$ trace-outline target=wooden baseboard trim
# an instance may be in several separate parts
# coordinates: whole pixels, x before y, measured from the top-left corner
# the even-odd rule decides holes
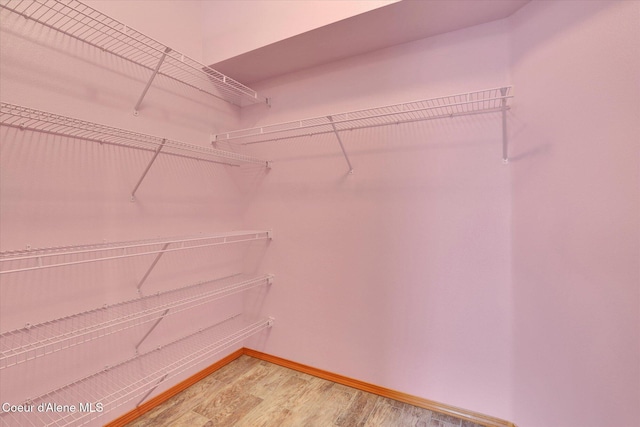
[[[215,363],[172,387],[162,393],[116,419],[106,424],[105,427],[122,427],[136,419],[172,397],[203,379],[207,376],[231,362],[244,354],[244,348],[241,348]]]
[[[337,383],[363,391],[375,394],[436,412],[453,416],[462,419],[487,427],[516,427],[513,423],[500,419],[482,414],[433,401],[375,385],[302,364],[247,348],[244,348],[244,354],[262,360]]]
[[[436,412],[449,415],[487,427],[516,427],[514,423],[493,417],[422,398],[361,381],[327,371],[247,348],[243,348],[236,351],[192,376],[188,378],[141,405],[105,425],[105,427],[122,427],[131,422],[192,385],[241,356],[245,355],[327,380],[363,391],[375,394]]]

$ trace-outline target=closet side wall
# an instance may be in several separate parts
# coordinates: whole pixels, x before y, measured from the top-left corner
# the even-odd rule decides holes
[[[153,156],[150,152],[47,134],[3,127],[1,248],[5,250],[92,243],[124,241],[137,238],[205,233],[209,230],[229,230],[241,226],[243,208],[233,175],[239,169],[211,163],[160,155],[137,190],[135,202],[131,202],[131,192]],[[149,71],[17,15],[3,11],[0,74],[1,101],[65,116],[210,148],[210,133],[221,126],[238,126],[239,108],[159,76],[155,79],[140,107],[138,116],[134,116],[134,107],[150,76]],[[169,32],[163,43],[177,45],[184,44],[185,40]],[[167,21],[172,17],[159,14],[153,18]],[[130,25],[135,28],[135,15],[131,15]],[[152,13],[154,2],[145,2]],[[141,21],[149,15],[137,15]]]
[[[204,234],[242,229],[244,206],[234,175],[245,169],[160,154],[137,190],[135,202],[130,201],[132,191],[153,156],[153,152],[2,126],[0,130],[0,216],[0,248],[6,250],[115,242]],[[2,11],[0,34],[0,91],[1,101],[93,122],[210,148],[209,134],[221,125],[238,127],[238,108],[158,75],[134,117],[134,107],[150,76],[149,71],[17,15]],[[137,286],[156,258],[150,255],[0,276],[1,333],[113,304],[238,273],[246,267],[246,245],[226,245],[222,249],[215,247],[165,253],[137,292]],[[134,356],[138,342],[140,354],[211,325],[241,310],[243,301],[238,295],[168,316],[143,340],[153,322],[1,370],[0,401],[18,404]],[[138,19],[171,22],[172,15],[167,7],[154,8],[155,2],[144,2],[148,13],[138,15]],[[152,35],[173,48],[190,42],[169,31],[164,38]],[[134,407],[138,398],[96,422],[98,426]],[[187,377],[225,355],[220,353],[181,375]],[[156,394],[181,379],[175,377],[155,389]],[[113,7],[129,8],[131,2],[113,2]],[[126,23],[135,29],[139,22],[132,18]],[[56,404],[78,404],[78,402],[50,402]],[[100,390],[86,390],[89,397]]]
[[[511,113],[513,201],[514,411],[514,422],[527,427],[566,426],[638,425],[640,405],[639,289],[640,277],[639,220],[640,50],[640,3],[636,1],[600,2],[563,1],[559,2],[532,2],[512,18],[512,75],[518,98]]]
[[[252,150],[273,160],[273,167],[264,179],[246,185],[252,201],[247,214],[248,223],[274,229],[275,237],[264,260],[277,279],[263,310],[274,315],[277,323],[267,343],[253,342],[254,348],[295,361],[418,396],[509,419],[510,312],[509,261],[510,228],[509,169],[501,161],[501,114],[495,113],[342,132],[341,137],[355,172],[351,175],[335,135],[329,134],[251,145]],[[265,115],[253,108],[242,110],[243,128],[495,87],[509,83],[506,22],[496,22],[386,49],[263,82],[259,89],[273,97],[273,107]]]

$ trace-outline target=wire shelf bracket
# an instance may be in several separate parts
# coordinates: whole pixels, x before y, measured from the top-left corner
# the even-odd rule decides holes
[[[131,193],[131,201],[134,202],[135,200],[135,194],[144,179],[155,161],[166,142],[166,139],[163,139],[160,145],[156,149],[154,154],[138,181]]]
[[[149,88],[156,77],[160,75],[169,79],[230,103],[241,107],[247,105],[261,103],[269,105],[269,100],[243,84],[181,53],[77,0],[0,0],[0,8],[18,15],[84,43],[141,67],[150,71],[151,75],[134,109],[134,114],[137,112]]]
[[[510,108],[509,102],[513,97],[510,86],[501,87],[434,98],[413,101],[348,112],[334,114],[253,128],[232,131],[211,135],[212,143],[226,141],[242,145],[247,145],[334,133],[338,137],[341,148],[351,171],[351,164],[345,151],[343,142],[338,133],[344,131],[455,117],[469,115],[502,112],[502,157],[504,162],[508,163],[507,112]]]
[[[153,331],[158,325],[165,317],[168,313],[170,309],[168,307],[153,324],[145,334],[135,346],[135,354],[139,354],[139,347]]]
[[[141,291],[141,288],[144,283],[162,256],[164,254],[170,243],[165,243],[167,244],[164,244],[160,252],[159,252],[147,271],[139,282],[136,287],[138,293],[142,292]]]
[[[353,175],[353,168],[349,158],[345,149],[341,138],[333,120],[332,116],[327,116],[328,119],[331,123],[332,129],[333,129],[343,154],[348,165],[349,169],[348,173]]]
[[[156,384],[149,390],[145,393],[143,397],[140,399],[136,405],[136,407],[139,407],[155,389],[167,378],[168,374],[166,374],[161,378],[160,378]]]
[[[507,165],[509,161],[508,156],[508,145],[507,122],[507,112],[508,108],[507,103],[507,96],[509,89],[508,87],[504,87],[499,89],[502,95],[501,104],[502,126],[502,135],[503,163]]]
[[[153,71],[149,79],[134,108],[134,115],[137,116],[139,115],[139,109],[142,102],[153,81],[158,73],[162,64],[164,61],[167,55],[171,50],[168,46],[162,55],[159,60],[157,65]]]

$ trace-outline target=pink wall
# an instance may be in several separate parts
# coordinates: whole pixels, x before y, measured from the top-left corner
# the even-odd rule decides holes
[[[638,225],[638,74],[638,2],[534,2],[509,20],[436,37],[264,82],[264,89],[275,101],[267,116],[242,111],[245,127],[269,123],[513,82],[517,96],[509,120],[512,162],[503,170],[493,163],[500,128],[492,117],[348,133],[344,137],[356,174],[347,177],[345,163],[332,136],[275,143],[256,151],[274,158],[274,167],[255,194],[249,220],[268,223],[281,235],[266,258],[281,280],[266,308],[281,320],[263,350],[385,386],[508,419],[525,426],[637,425],[640,389]],[[483,154],[471,147],[486,138]]]
[[[498,113],[350,132],[342,136],[356,172],[351,176],[332,135],[252,146],[252,151],[275,162],[270,172],[254,168],[237,170],[160,157],[141,188],[138,202],[130,203],[128,194],[150,157],[142,153],[2,128],[0,246],[5,249],[124,240],[243,228],[273,228],[276,236],[268,247],[244,248],[228,255],[215,251],[163,259],[148,286],[154,291],[204,278],[239,271],[276,273],[274,287],[164,323],[147,344],[151,346],[212,321],[226,310],[240,308],[276,317],[276,327],[250,344],[259,350],[422,397],[512,420],[522,427],[636,425],[640,415],[639,257],[638,128],[639,105],[638,2],[532,2],[510,19],[426,39],[266,81],[256,88],[273,99],[273,107],[255,106],[241,110],[161,81],[149,91],[138,118],[131,113],[148,74],[21,19],[1,21],[0,95],[1,100],[205,146],[210,133],[515,83],[516,100],[509,116],[511,165],[500,164],[501,119]],[[148,259],[132,263],[2,280],[2,330],[131,297],[135,280],[148,265]],[[132,331],[119,340],[105,340],[100,346],[64,353],[52,365],[26,364],[8,381],[0,381],[0,400],[29,397],[100,366],[130,356],[133,345],[143,331]],[[156,31],[176,19],[174,2],[156,2],[149,15],[140,4],[112,2],[105,11],[198,59],[194,31]],[[193,1],[178,18],[188,23],[200,5]]]
[[[501,163],[501,115],[495,114],[347,132],[342,137],[356,172],[350,176],[334,135],[326,135],[251,146],[257,153],[273,160],[273,170],[253,188],[246,188],[251,199],[246,222],[275,229],[276,236],[264,260],[278,279],[265,303],[264,312],[274,314],[278,322],[266,343],[254,344],[259,350],[386,387],[497,416],[510,418],[511,285],[510,281],[510,171]],[[290,120],[392,103],[493,87],[508,83],[508,28],[505,22],[497,22],[356,57],[264,82],[260,89],[274,98],[271,110],[244,109],[241,114],[245,126]]]
[[[631,425],[640,423],[639,272],[639,184],[640,86],[640,2],[574,2],[533,2],[512,17],[511,69],[517,96],[511,116],[513,157],[511,164],[513,205],[513,387],[514,419],[521,427]]]
[[[130,193],[153,155],[149,152],[4,127],[0,128],[0,250],[5,250],[124,241],[211,233],[242,228],[244,205],[233,175],[246,173],[235,168],[160,154],[138,191],[135,204],[130,201]],[[149,76],[149,72],[17,16],[2,12],[0,19],[0,95],[2,101],[126,129],[209,147],[209,134],[220,123],[237,127],[238,109],[214,98],[159,77],[146,95],[137,117],[132,112]],[[136,286],[153,261],[154,255],[120,260],[0,276],[0,326],[2,332],[119,302],[137,298]],[[135,345],[150,328],[148,324],[0,371],[0,402],[20,403],[135,355]],[[245,256],[247,251],[260,253],[264,244],[231,248],[191,250],[164,255],[143,286],[142,296],[252,269]],[[140,348],[141,353],[212,324],[242,309],[242,299],[238,296],[177,314],[162,321]],[[161,7],[150,13],[135,15],[141,19],[169,23],[175,16],[171,8]],[[176,48],[185,38],[167,31],[162,41]],[[106,417],[112,419],[136,405],[134,400]],[[182,374],[185,378],[215,361],[216,357]],[[156,394],[180,379],[156,389]],[[135,29],[137,20],[126,21]],[[123,7],[131,2],[117,2]],[[104,418],[93,425],[103,425]]]
[[[132,230],[151,230],[158,235],[187,226],[186,233],[203,231],[211,225],[241,225],[239,199],[233,187],[221,183],[234,183],[227,169],[160,156],[138,193],[139,203],[130,203],[128,195],[150,159],[148,153],[111,148],[103,149],[90,143],[69,142],[68,147],[79,147],[83,151],[65,150],[65,141],[43,142],[44,136],[18,133],[15,138],[36,142],[33,146],[23,143],[7,153],[13,157],[12,162],[29,165],[29,156],[42,156],[49,161],[31,162],[36,166],[19,168],[24,177],[6,173],[3,195],[2,247],[8,249],[30,245],[34,247],[78,243],[77,235],[69,234],[67,229],[79,225],[92,233],[81,240],[92,242],[91,236],[114,241],[126,239]],[[209,133],[222,123],[233,126],[238,124],[238,108],[158,76],[141,105],[139,116],[134,116],[133,109],[149,77],[149,72],[28,21],[3,13],[0,90],[2,101],[198,145],[209,146]],[[13,224],[13,216],[25,215],[21,208],[31,213],[33,222],[23,225],[34,238],[27,239]],[[172,14],[158,12],[154,19],[169,21]],[[178,43],[185,40],[167,35],[167,44]],[[33,195],[32,203],[20,196],[25,192]],[[13,138],[14,130],[2,130]],[[51,162],[67,162],[56,167]],[[194,216],[192,221],[185,221],[185,216]],[[209,185],[221,179],[220,186]],[[51,221],[63,227],[51,227]],[[214,199],[229,201],[217,204]],[[138,19],[149,19],[141,14]],[[100,221],[98,229],[94,221]]]
[[[110,0],[86,0],[84,3],[106,14],[119,21],[132,27],[150,37],[198,61],[203,63],[203,28],[201,24],[204,11],[205,3],[211,3],[203,0],[183,0],[177,1],[155,0],[116,1]]]

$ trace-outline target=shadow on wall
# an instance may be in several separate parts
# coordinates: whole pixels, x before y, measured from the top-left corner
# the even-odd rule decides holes
[[[510,110],[508,117],[508,127],[510,130],[508,137],[510,142],[526,139],[530,141],[537,141],[534,145],[529,148],[525,149],[516,143],[509,143],[509,163],[517,163],[529,159],[550,154],[553,148],[553,143],[550,135],[546,135],[529,127],[526,122],[519,119],[518,114],[518,107],[517,105]]]

